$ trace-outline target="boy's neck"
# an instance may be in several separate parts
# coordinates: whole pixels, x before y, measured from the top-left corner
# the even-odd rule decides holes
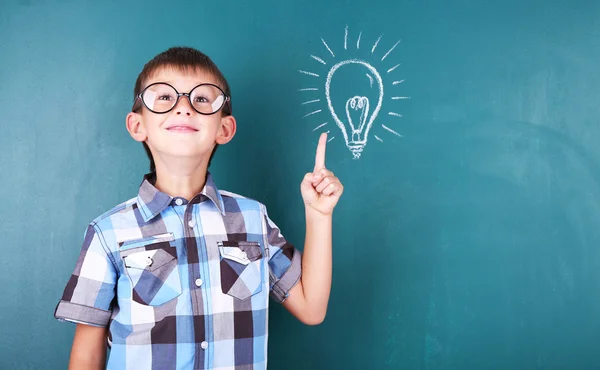
[[[154,185],[160,191],[174,197],[183,197],[189,201],[203,190],[206,182],[207,172],[207,164],[203,164],[193,167],[184,167],[180,166],[176,168],[168,168],[157,163],[156,170],[156,181]]]

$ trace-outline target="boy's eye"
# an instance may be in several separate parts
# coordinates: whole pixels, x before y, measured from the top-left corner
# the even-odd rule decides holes
[[[197,96],[195,97],[194,98],[194,102],[197,103],[205,103],[210,101],[205,97],[201,96]]]
[[[157,100],[160,100],[169,101],[173,100],[173,97],[171,95],[167,94],[162,94],[161,96],[160,94]]]

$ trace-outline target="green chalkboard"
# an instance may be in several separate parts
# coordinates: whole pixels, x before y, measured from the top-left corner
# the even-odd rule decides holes
[[[600,4],[593,1],[413,1],[199,2],[95,2],[11,0],[2,3],[0,14],[1,171],[2,181],[0,284],[0,369],[65,369],[75,327],[54,321],[52,313],[75,263],[87,223],[115,205],[134,196],[148,165],[143,148],[126,134],[124,118],[131,106],[134,81],[146,60],[173,45],[190,45],[212,56],[230,82],[238,132],[233,142],[219,149],[211,170],[219,187],[263,201],[290,242],[303,246],[304,216],[299,184],[305,172],[311,171],[318,134],[330,131],[326,163],[343,181],[347,189],[334,215],[334,277],[328,317],[320,327],[304,326],[278,305],[271,306],[269,364],[271,369],[600,369],[600,136]],[[366,126],[359,134],[346,127],[347,143],[337,122],[350,123]]]

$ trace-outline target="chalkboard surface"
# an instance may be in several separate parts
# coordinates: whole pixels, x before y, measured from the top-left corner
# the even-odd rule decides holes
[[[328,316],[322,326],[306,327],[273,303],[270,318],[269,368],[279,369],[600,369],[600,146],[600,47],[600,4],[592,1],[410,1],[198,2],[88,2],[23,0],[4,2],[0,14],[0,90],[3,104],[0,136],[2,185],[0,282],[4,292],[0,301],[0,369],[65,369],[68,359],[74,326],[54,321],[52,313],[75,263],[87,223],[115,205],[134,196],[148,165],[142,146],[130,139],[123,121],[131,105],[134,80],[146,61],[171,46],[190,45],[210,55],[230,82],[238,132],[233,142],[219,149],[211,170],[219,187],[263,201],[288,239],[302,248],[305,216],[298,186],[305,172],[311,171],[318,134],[330,131],[326,164],[342,179],[347,189],[334,215],[334,278]]]

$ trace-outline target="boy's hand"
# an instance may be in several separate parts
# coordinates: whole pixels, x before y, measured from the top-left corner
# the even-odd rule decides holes
[[[339,199],[343,192],[343,186],[337,177],[330,171],[325,168],[325,155],[327,139],[327,134],[325,133],[320,137],[316,153],[314,172],[306,174],[301,184],[301,192],[306,208],[314,210],[324,215],[331,215]]]

